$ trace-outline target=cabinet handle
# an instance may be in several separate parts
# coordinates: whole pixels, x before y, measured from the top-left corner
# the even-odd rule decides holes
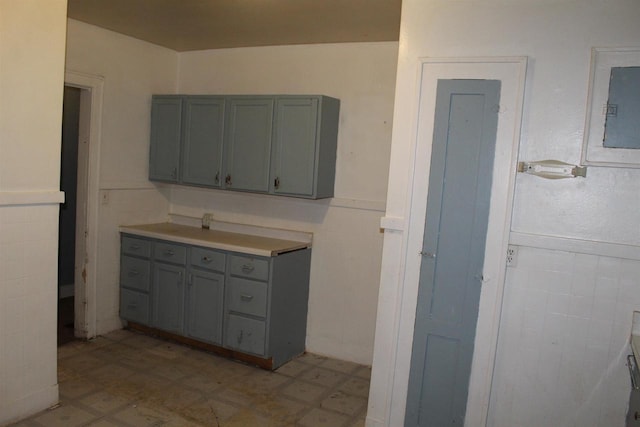
[[[130,277],[134,277],[139,275],[140,274],[138,270],[130,270],[128,274]]]
[[[219,177],[220,179],[219,174],[220,174],[219,171],[218,171],[215,176],[215,184],[218,184],[219,182]]]
[[[241,268],[242,272],[247,273],[247,274],[253,272],[255,267],[254,266],[245,264]]]
[[[168,256],[172,256],[174,255],[174,251],[170,249],[164,252],[164,255]]]
[[[225,178],[225,184],[228,185],[232,185],[232,181],[231,176],[229,173]]]
[[[134,303],[129,303],[127,306],[128,309],[137,309],[137,303],[133,302]]]
[[[251,301],[253,299],[253,295],[241,294],[240,297],[241,300],[247,302]]]
[[[177,168],[175,168],[172,171],[171,176],[174,180],[177,176]]]
[[[130,250],[136,251],[140,249],[140,246],[137,244],[133,244],[131,245],[130,246]]]
[[[274,180],[274,185],[275,189],[279,189],[280,185],[280,181],[279,177],[276,177]]]
[[[237,337],[237,343],[240,344],[242,343],[243,339],[243,332],[244,332],[242,329]]]
[[[206,263],[207,263],[207,264],[212,262],[212,258],[207,257],[209,256],[204,256],[201,258],[201,262]]]
[[[188,276],[187,285],[191,287],[193,284],[193,274],[189,274]]]

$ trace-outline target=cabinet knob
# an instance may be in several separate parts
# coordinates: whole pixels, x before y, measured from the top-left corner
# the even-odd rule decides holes
[[[232,185],[231,175],[229,173],[225,178],[225,184],[228,185]]]
[[[201,262],[206,263],[207,263],[207,264],[212,262],[212,258],[207,257],[209,256],[204,256],[201,258]]]

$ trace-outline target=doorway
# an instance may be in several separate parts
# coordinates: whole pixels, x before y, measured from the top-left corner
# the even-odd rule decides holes
[[[96,336],[96,296],[98,209],[99,205],[99,156],[100,150],[104,78],[100,76],[66,70],[64,85],[73,93],[79,96],[77,127],[78,140],[77,145],[77,167],[75,193],[75,245],[68,240],[64,244],[60,243],[59,253],[66,252],[61,256],[73,259],[73,286],[65,288],[65,295],[73,293],[73,336],[82,339],[89,339]],[[69,247],[74,248],[72,256]],[[67,264],[72,262],[67,258]]]
[[[78,149],[81,89],[68,86],[64,86],[61,146],[60,189],[65,193],[65,201],[60,205],[59,216],[58,257],[58,313],[57,338],[59,346],[75,339],[74,330],[74,310],[76,247],[76,230],[78,182]]]

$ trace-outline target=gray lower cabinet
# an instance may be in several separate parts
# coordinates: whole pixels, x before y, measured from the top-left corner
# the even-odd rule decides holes
[[[182,334],[183,330],[184,304],[184,287],[185,267],[168,264],[161,262],[154,262],[153,277],[153,293],[152,326],[171,332]]]
[[[226,257],[224,253],[211,249],[196,247],[190,247],[190,266],[187,290],[186,310],[185,314],[186,322],[185,335],[202,341],[221,346],[222,340],[223,312]]]
[[[121,293],[120,315],[123,319],[224,348],[266,361],[263,365],[273,370],[305,350],[309,276],[311,249],[298,250],[271,257],[262,257],[123,234],[122,238],[120,283]]]
[[[150,322],[149,296],[151,283],[151,268],[150,251],[151,245],[148,240],[141,239],[130,236],[123,236],[121,241],[120,296],[120,315],[124,319],[140,323],[146,325]]]

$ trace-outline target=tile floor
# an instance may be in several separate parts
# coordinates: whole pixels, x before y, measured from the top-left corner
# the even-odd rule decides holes
[[[72,427],[83,426],[104,427],[117,426],[136,427],[159,426],[185,427],[196,426],[219,427],[254,426],[347,427],[364,426],[371,368],[311,354],[306,354],[286,364],[273,373],[177,344],[128,331],[120,330],[87,342],[75,341],[59,347],[58,360],[60,405],[14,425],[12,427]]]

